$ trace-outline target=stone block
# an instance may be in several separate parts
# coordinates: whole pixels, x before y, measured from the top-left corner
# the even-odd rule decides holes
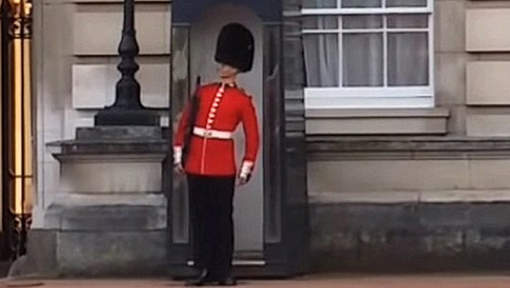
[[[457,203],[445,204],[439,203],[421,204],[416,207],[405,204],[362,205],[356,204],[322,204],[310,203],[310,216],[312,231],[311,236],[313,245],[311,247],[312,259],[316,259],[321,271],[345,271],[349,269],[379,271],[441,271],[457,269],[505,269],[509,267],[510,247],[510,225],[504,220],[509,218],[508,212],[509,202],[503,203]],[[405,222],[401,219],[414,218],[418,220]],[[324,261],[320,263],[321,256]],[[357,234],[357,246],[355,238]],[[399,217],[388,217],[390,215]]]
[[[435,8],[434,17],[434,24],[435,50],[438,52],[463,52],[465,49],[465,1],[434,1]]]
[[[366,269],[377,271],[412,271],[420,270],[424,264],[423,260],[426,256],[426,247],[425,238],[415,231],[414,227],[412,230],[405,230],[394,231],[390,230],[376,231],[366,231],[362,232],[365,239],[360,246],[360,254],[359,263],[355,266],[363,267]]]
[[[155,230],[157,231],[109,232],[59,232],[57,235],[57,255],[58,269],[61,274],[68,276],[97,276],[104,275],[115,276],[113,275],[136,277],[147,275],[164,275],[166,270],[167,230]]]
[[[162,175],[161,168],[162,156],[111,155],[81,157],[77,156],[73,159],[67,159],[61,162],[61,170],[59,190],[66,193],[155,193],[161,192],[161,179]]]
[[[12,265],[9,272],[9,277],[16,277],[29,275],[48,276],[55,277],[59,276],[57,265],[56,253],[57,241],[57,232],[55,231],[35,229],[28,230],[27,241],[27,254],[22,257],[17,259]]]
[[[510,75],[510,62],[489,61],[485,62],[471,62],[467,64],[467,105],[506,105],[510,104],[510,86],[507,75]]]
[[[480,113],[468,113],[467,117],[466,126],[468,136],[477,137],[506,137],[510,136],[510,126],[507,124],[510,119],[510,115],[497,113],[497,114],[492,113],[490,114],[484,114]]]
[[[483,52],[506,51],[510,51],[510,30],[506,29],[502,29],[502,27],[510,27],[510,9],[492,9],[474,8],[466,10],[466,50],[470,52]]]
[[[430,235],[424,236],[424,241],[426,249],[426,254],[431,255],[438,258],[449,257],[453,257],[464,254],[464,233],[460,230],[450,230],[448,231],[442,231],[435,235]]]
[[[446,229],[458,228],[458,229],[470,227],[471,223],[471,219],[469,216],[469,203],[455,203],[451,204],[443,203],[419,203],[418,208],[419,225],[428,231],[440,231]]]
[[[57,161],[53,161],[49,160],[52,162],[45,162],[38,165],[43,169],[42,173],[37,176],[45,178],[42,184],[44,189],[39,192],[43,192],[43,196],[39,200],[41,204],[47,204],[52,202],[48,200],[50,200],[54,193],[50,193],[50,191],[58,191],[59,180],[60,176],[60,169],[59,165]]]
[[[73,109],[101,109],[114,103],[115,98],[115,84],[120,78],[120,74],[114,64],[73,64]],[[169,64],[144,64],[140,65],[140,71],[135,75],[141,86],[141,98],[142,104],[148,107],[154,107],[161,108],[168,107],[169,82],[164,80],[169,78]]]
[[[360,193],[352,192],[339,192],[315,193],[311,191],[308,194],[308,203],[325,204],[334,204],[338,203],[351,204],[367,203],[374,204],[381,204],[390,203],[394,204],[401,203],[417,203],[420,199],[422,193],[415,191],[410,192],[402,191],[372,192],[364,192]]]
[[[393,134],[442,134],[446,133],[446,120],[449,115],[448,110],[444,109],[344,109],[306,108],[306,131],[307,135],[340,135]]]
[[[122,5],[118,4],[114,5],[85,5],[79,6],[73,14],[73,54],[85,56],[88,55],[117,55],[117,48],[121,37],[122,19]],[[136,15],[135,28],[137,32],[137,39],[140,44],[140,55],[165,55],[170,53],[170,27],[171,19],[170,6],[166,4],[156,4],[147,4],[137,5],[136,10]],[[89,23],[84,26],[83,23]]]
[[[464,105],[466,101],[465,99],[466,83],[466,63],[473,57],[464,53],[445,53],[437,52],[435,59],[435,69],[434,73],[435,81],[435,96],[436,104],[441,106],[454,105]]]
[[[319,271],[334,271],[352,269],[356,271],[364,270],[379,271],[439,271],[444,268],[459,267],[464,259],[464,233],[461,226],[457,226],[452,222],[447,226],[430,227],[426,223],[441,219],[423,221],[420,217],[429,217],[433,212],[426,214],[421,214],[415,204],[383,204],[379,205],[341,204],[318,204],[312,203],[310,207],[311,231],[312,246],[311,247],[312,257],[316,262],[313,267]],[[449,211],[458,209],[454,206],[436,205],[438,210],[445,218]]]
[[[472,160],[470,163],[470,177],[473,188],[478,189],[506,189],[510,187],[510,180],[507,172],[510,167],[510,159],[488,159],[486,160]]]
[[[510,266],[508,259],[510,259],[510,234],[502,235],[483,235],[479,230],[471,230],[466,233],[465,247],[467,256],[467,260],[474,269],[489,269],[493,270],[500,269],[508,269]]]
[[[465,106],[463,105],[457,105],[453,106],[449,106],[450,116],[448,120],[448,134],[452,136],[455,135],[466,135],[466,118],[467,110]]]
[[[439,191],[421,191],[419,194],[419,199],[420,203],[447,204],[458,203],[456,204],[469,203],[487,203],[506,202],[510,201],[510,190],[495,190],[491,189],[483,190],[471,189],[466,190],[461,190]]]
[[[155,230],[166,228],[167,214],[166,205],[154,206],[137,206],[115,205],[109,205],[107,206],[87,206],[81,207],[75,206],[63,208],[59,214],[61,230],[70,231],[96,231],[115,232]]]
[[[446,134],[446,123],[445,119],[428,119],[410,118],[405,121],[397,118],[391,119],[306,119],[306,131],[307,135],[323,135],[327,134],[346,135],[361,135],[374,134],[378,135],[385,134]]]
[[[338,193],[344,192],[391,191],[399,190],[409,191],[432,190],[449,190],[469,187],[468,162],[464,160],[372,160],[347,161],[335,160],[331,156],[329,161],[309,161],[308,166],[308,191],[315,193],[333,192]]]
[[[469,214],[470,220],[473,226],[481,232],[485,230],[487,235],[498,236],[505,235],[508,231],[509,233],[510,225],[505,219],[510,219],[510,204],[507,202],[500,203],[486,203],[473,205],[470,209]]]
[[[332,204],[328,205],[320,204],[314,204],[311,213],[312,227],[317,227],[322,233],[329,234],[339,231],[352,231],[365,230],[369,231],[400,230],[419,226],[418,216],[415,203],[405,203],[403,204],[383,204],[379,205],[375,204]],[[335,218],[335,222],[330,220]]]

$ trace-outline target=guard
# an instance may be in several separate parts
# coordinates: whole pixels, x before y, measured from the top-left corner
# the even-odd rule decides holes
[[[231,271],[231,266],[234,242],[232,213],[233,209],[233,200],[236,178],[239,185],[244,185],[249,181],[255,164],[259,147],[259,130],[255,108],[250,97],[236,84],[236,78],[239,73],[250,71],[253,65],[254,49],[254,37],[247,28],[237,23],[232,23],[223,27],[218,38],[215,59],[219,64],[218,72],[219,82],[198,87],[192,99],[185,108],[174,139],[174,166],[177,171],[186,173],[188,181],[192,229],[194,237],[193,251],[195,266],[200,272],[197,278],[187,283],[188,285],[199,286],[215,282],[224,286],[237,285]],[[242,124],[245,137],[245,153],[240,170],[236,166],[233,133],[240,123]]]

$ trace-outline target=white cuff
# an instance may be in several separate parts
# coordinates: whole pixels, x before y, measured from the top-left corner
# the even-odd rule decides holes
[[[247,178],[248,176],[252,171],[253,165],[254,167],[254,162],[250,161],[243,161],[243,162],[240,173],[240,177]]]
[[[174,154],[173,155],[174,161],[174,165],[181,164],[182,162],[182,147],[178,146],[174,146],[173,150]]]

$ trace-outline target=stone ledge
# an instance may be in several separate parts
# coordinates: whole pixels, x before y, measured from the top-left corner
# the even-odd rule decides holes
[[[510,202],[510,190],[452,190],[448,191],[396,191],[386,192],[382,191],[376,192],[343,192],[309,193],[309,203],[321,205],[348,203],[383,204],[408,203],[479,203]]]
[[[510,158],[510,137],[440,137],[436,136],[422,137],[382,136],[378,137],[370,136],[355,137],[335,136],[332,135],[328,136],[307,136],[307,152],[310,160],[317,160],[368,159],[487,159],[506,159]]]
[[[112,141],[107,143],[99,141],[95,142],[86,141],[88,142],[70,141],[62,141],[53,146],[55,147],[61,146],[62,155],[63,154],[71,155],[69,154],[108,154],[110,155],[131,153],[136,154],[143,153],[154,154],[156,153],[166,155],[168,148],[168,141],[143,141],[138,142],[126,141]],[[59,155],[61,153],[54,153],[55,155]]]
[[[61,231],[102,232],[106,233],[111,232],[137,232],[163,230],[167,228],[167,210],[166,205],[153,206],[153,205],[140,206],[128,205],[114,205],[105,204],[94,206],[87,206],[83,205],[79,206],[67,206],[53,205],[48,208],[45,217],[45,229],[55,229]]]
[[[389,134],[412,135],[442,135],[447,133],[447,120],[449,116],[449,111],[444,108],[431,108],[429,109],[308,109],[305,111],[306,123],[306,131],[307,135],[382,135]]]
[[[86,194],[84,193],[57,193],[53,202],[63,206],[73,206],[77,207],[86,206],[115,205],[136,206],[157,206],[166,205],[167,201],[166,197],[161,193],[156,194],[152,193],[134,192],[136,193],[117,193],[115,194],[111,193],[107,194],[91,193]]]
[[[430,118],[441,117],[445,118],[449,117],[449,110],[445,108],[430,108],[426,109],[306,109],[305,114],[308,119],[321,118],[397,118],[413,118],[417,117]]]

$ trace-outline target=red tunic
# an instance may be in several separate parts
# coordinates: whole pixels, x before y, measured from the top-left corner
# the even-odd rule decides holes
[[[257,155],[259,147],[259,130],[256,112],[251,99],[244,91],[235,87],[223,86],[218,83],[201,86],[197,92],[199,103],[195,126],[195,132],[191,138],[188,156],[184,169],[187,173],[199,175],[216,176],[232,176],[237,174],[234,142],[231,135],[240,123],[242,123],[245,137],[245,149],[241,174],[246,174],[252,171]],[[191,105],[188,103],[183,112],[174,140],[174,163],[181,163],[184,136],[188,128],[188,119]]]

